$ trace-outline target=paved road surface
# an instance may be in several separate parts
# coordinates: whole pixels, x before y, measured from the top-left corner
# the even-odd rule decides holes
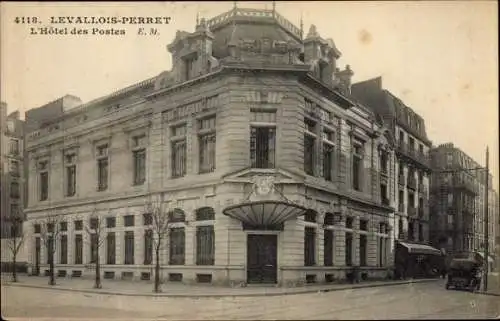
[[[100,318],[123,320],[153,319],[206,319],[210,320],[233,319],[354,319],[422,319],[434,318],[459,319],[482,319],[500,316],[500,297],[457,291],[445,291],[443,282],[435,282],[384,287],[359,289],[320,293],[265,297],[198,298],[134,297],[66,292],[42,289],[2,286],[2,314],[10,320],[38,317],[50,319],[61,318],[67,320],[71,318],[93,319]]]

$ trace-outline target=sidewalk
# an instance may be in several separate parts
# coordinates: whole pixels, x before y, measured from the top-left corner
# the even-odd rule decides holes
[[[426,279],[398,281],[380,281],[364,282],[357,284],[333,284],[311,285],[293,288],[287,288],[268,286],[251,286],[234,288],[209,285],[187,285],[179,283],[167,283],[162,285],[162,293],[153,293],[153,282],[128,281],[114,280],[102,280],[102,289],[93,289],[94,281],[89,279],[74,279],[56,278],[56,286],[48,286],[48,277],[44,277],[20,275],[17,283],[10,282],[10,275],[2,274],[1,279],[2,286],[11,286],[50,289],[65,291],[75,291],[85,293],[95,293],[113,295],[134,296],[188,297],[221,297],[244,296],[248,297],[255,296],[273,296],[297,294],[335,291],[364,288],[428,282],[438,282],[440,279]]]
[[[496,272],[490,272],[488,275],[488,290],[486,293],[484,290],[484,283],[481,287],[481,290],[477,292],[479,293],[489,295],[500,296],[500,273]],[[484,279],[483,278],[483,283],[484,281]]]

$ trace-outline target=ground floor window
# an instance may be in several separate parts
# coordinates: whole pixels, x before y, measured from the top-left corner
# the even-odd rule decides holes
[[[125,248],[124,264],[134,264],[135,259],[134,256],[134,232],[132,231],[126,231],[125,234],[124,238]]]
[[[75,236],[75,255],[74,264],[83,264],[83,239],[82,234],[78,234],[76,235]]]
[[[61,235],[60,244],[60,264],[67,264],[67,259],[68,253],[67,248],[68,250],[68,239],[67,235]]]
[[[360,257],[360,266],[366,266],[367,264],[367,235],[363,234],[361,234],[360,237],[359,249]]]
[[[315,251],[316,230],[312,227],[305,227],[304,240],[304,265],[307,266],[313,266],[316,264]]]
[[[185,231],[183,227],[178,228],[171,228],[169,235],[169,265],[185,265]]]
[[[152,264],[153,256],[153,231],[149,229],[145,231],[144,238],[144,265],[148,265]]]
[[[198,226],[196,229],[196,265],[214,265],[215,257],[215,244],[214,225],[209,225],[207,226]]]
[[[113,232],[109,232],[107,235],[107,243],[106,248],[107,258],[106,263],[109,264],[114,264],[116,263],[116,259],[115,248],[116,248],[115,241],[115,233]]]
[[[324,266],[333,266],[333,261],[334,253],[333,255],[334,249],[334,230],[330,230],[326,229],[328,230],[324,230]]]
[[[345,239],[345,262],[346,266],[352,266],[353,262],[352,261],[352,255],[353,237],[351,232],[346,232]]]

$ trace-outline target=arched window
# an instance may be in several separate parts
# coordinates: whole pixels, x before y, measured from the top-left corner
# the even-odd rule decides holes
[[[200,221],[215,220],[215,212],[213,208],[211,207],[204,207],[197,209],[195,214],[196,220],[196,221]]]
[[[180,222],[185,222],[185,214],[183,210],[177,208],[173,210],[171,210],[168,214],[169,222],[173,223]]]
[[[314,210],[310,209],[306,211],[304,215],[304,220],[308,222],[311,222],[316,223],[317,221],[317,212]]]
[[[325,213],[324,220],[324,225],[334,225],[334,214],[332,213]]]

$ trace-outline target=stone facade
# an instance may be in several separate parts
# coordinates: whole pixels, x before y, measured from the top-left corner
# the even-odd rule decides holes
[[[85,228],[92,213],[99,213],[99,217],[116,217],[116,226],[105,230],[116,234],[115,264],[107,264],[105,245],[101,249],[102,274],[111,277],[131,276],[138,279],[153,273],[153,265],[144,263],[145,242],[142,215],[146,213],[145,205],[151,197],[157,198],[169,210],[180,209],[186,216],[184,222],[171,223],[184,229],[184,265],[169,265],[169,244],[165,243],[160,255],[162,277],[165,281],[181,280],[188,283],[199,281],[202,276],[211,275],[211,283],[241,285],[248,283],[249,257],[248,235],[277,235],[276,266],[276,284],[286,286],[345,279],[355,265],[360,267],[363,278],[385,278],[391,265],[392,224],[394,209],[395,152],[390,143],[390,134],[380,119],[366,107],[349,99],[351,70],[339,71],[334,63],[340,54],[331,40],[322,39],[313,26],[303,42],[301,32],[274,11],[263,11],[258,15],[248,14],[251,10],[237,8],[207,22],[202,20],[194,33],[180,32],[168,48],[176,62],[172,70],[92,102],[62,113],[52,121],[46,122],[31,133],[28,141],[29,167],[29,194],[26,229],[30,231],[29,257],[32,267],[43,272],[48,270],[46,252],[43,246],[37,251],[36,240],[43,236],[34,229],[37,224],[43,225],[50,215],[61,215],[68,228],[58,236],[67,235],[67,264],[59,261],[61,246],[56,246],[56,268],[71,276],[77,270],[85,277],[95,273],[90,267],[90,245],[85,229],[76,232],[73,221],[82,220]],[[279,201],[314,212],[314,219],[306,220],[303,214],[284,220],[282,230],[246,229],[245,216],[240,219],[223,214],[228,207],[258,201]],[[260,126],[276,128],[273,146],[273,166],[255,166],[251,128]],[[215,169],[200,174],[200,121],[215,115]],[[214,265],[197,265],[196,229],[202,225],[214,226]],[[145,137],[145,180],[137,183],[133,153],[137,137]],[[100,189],[97,163],[101,146],[107,146],[108,171],[105,190]],[[266,177],[274,180],[270,194],[257,200],[252,192],[256,177]],[[76,191],[69,197],[65,163],[68,155],[74,155],[76,167]],[[179,139],[185,141],[185,172],[176,176],[174,144]],[[124,236],[127,231],[134,231],[134,264],[124,264],[125,244]],[[305,136],[310,130],[316,138],[314,145],[306,146],[312,153],[312,172],[305,173]],[[75,234],[83,234],[82,264],[75,264]],[[209,207],[214,210],[215,220],[196,221],[196,210]],[[40,171],[48,172],[48,195],[41,198]],[[333,230],[332,253],[325,253],[324,230]],[[315,231],[310,251],[305,249],[305,230],[308,226]],[[274,40],[259,36],[259,28],[277,30]],[[274,119],[268,122],[254,118],[259,112],[275,113]],[[352,236],[350,263],[346,262],[346,233]],[[252,20],[255,25],[224,24],[234,18]],[[325,139],[334,147],[325,166]],[[124,226],[124,216],[135,216],[135,226]],[[305,123],[305,117],[315,122],[314,129],[309,130]],[[354,174],[354,153],[361,159]],[[225,42],[221,40],[229,29],[233,37]],[[185,126],[185,132],[174,134],[177,125]],[[239,34],[244,29],[256,28],[253,37],[250,32]],[[330,222],[325,219],[335,213],[336,221]],[[385,182],[385,196],[381,194],[381,181]],[[325,264],[325,256],[332,255],[332,262]],[[305,264],[305,256],[311,256],[312,264]],[[333,136],[322,137],[327,129]],[[304,46],[304,55],[300,57],[300,46]],[[381,158],[383,153],[385,158],[383,172]],[[361,239],[366,239],[366,245],[360,246]]]

